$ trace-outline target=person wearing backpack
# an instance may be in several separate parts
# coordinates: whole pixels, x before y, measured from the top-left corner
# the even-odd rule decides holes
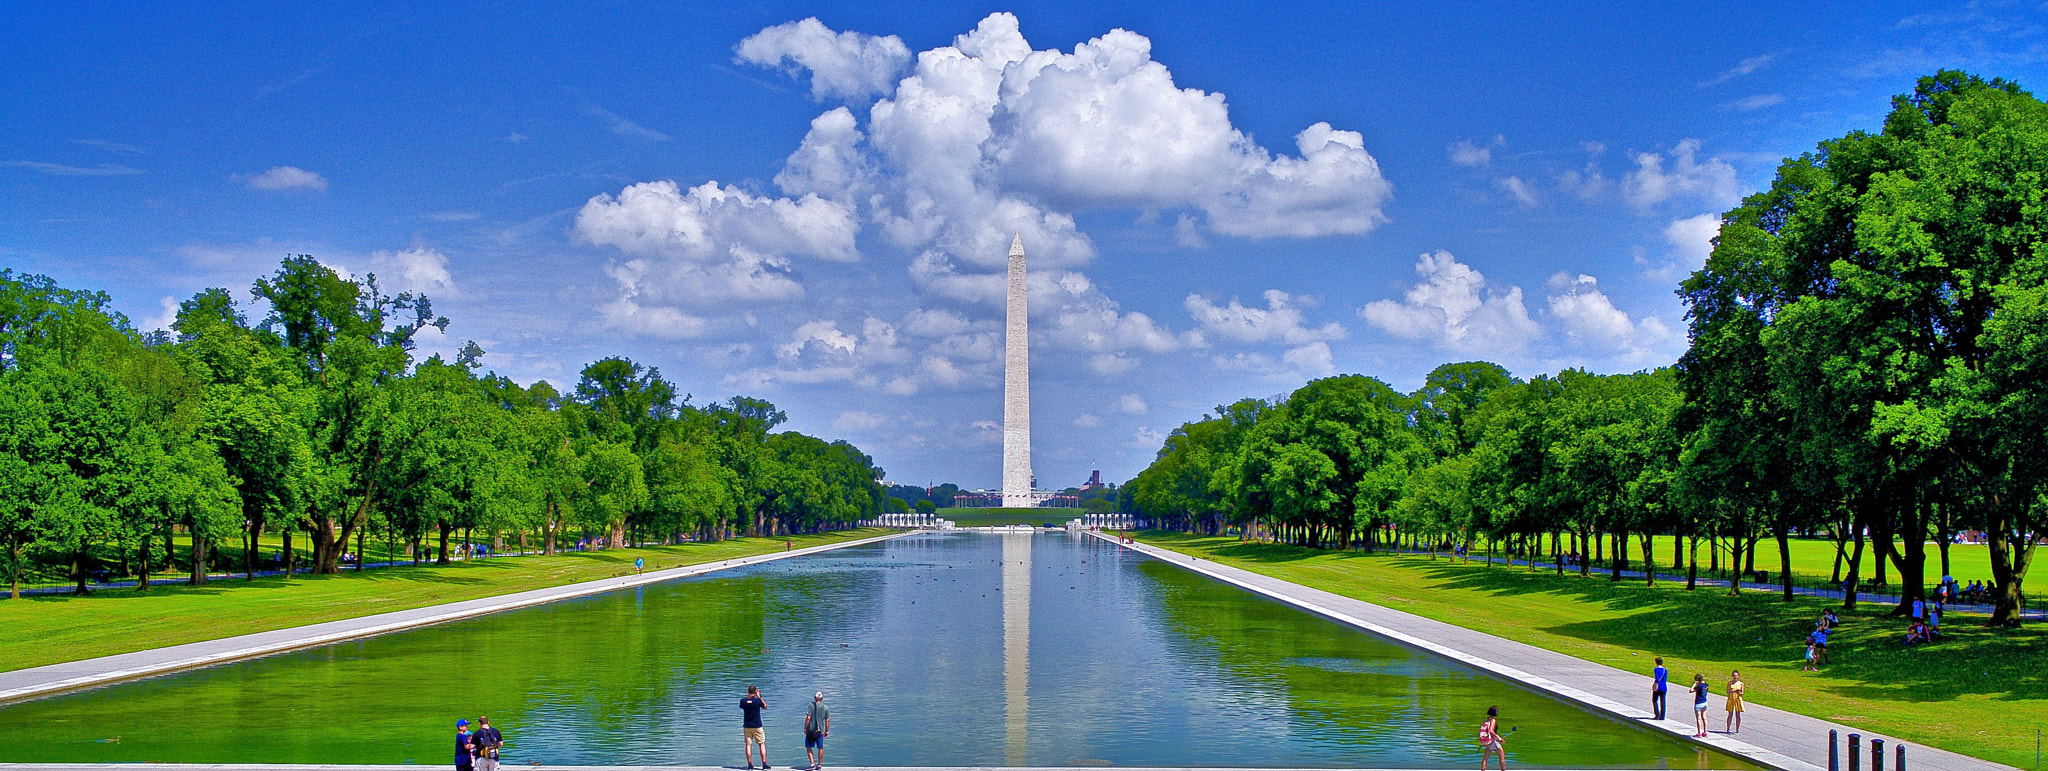
[[[1489,756],[1499,756],[1500,771],[1506,771],[1504,743],[1497,729],[1498,707],[1490,706],[1487,711],[1487,717],[1479,730],[1479,741],[1482,748],[1482,760],[1481,771],[1486,771]]]
[[[825,738],[829,735],[830,717],[828,708],[824,705],[822,692],[816,692],[812,703],[808,708],[804,725],[805,745],[811,771],[819,771],[822,767]]]

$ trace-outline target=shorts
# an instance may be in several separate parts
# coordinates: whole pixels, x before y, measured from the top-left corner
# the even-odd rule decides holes
[[[758,744],[765,747],[765,736],[764,729],[760,727],[743,727],[745,741],[750,744]]]
[[[805,737],[805,748],[808,750],[823,750],[825,737],[820,733],[806,732]]]
[[[1695,704],[1694,708],[1696,712],[1707,712],[1708,706],[1705,702]]]

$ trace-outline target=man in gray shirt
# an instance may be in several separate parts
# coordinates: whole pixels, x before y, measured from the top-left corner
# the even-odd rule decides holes
[[[828,708],[824,705],[822,692],[816,692],[806,715],[804,729],[806,750],[812,771],[817,771],[822,768],[825,738],[829,735],[830,721]]]

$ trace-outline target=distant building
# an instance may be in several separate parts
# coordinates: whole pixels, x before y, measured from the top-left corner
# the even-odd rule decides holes
[[[1104,488],[1105,484],[1101,481],[1099,469],[1092,471],[1088,481],[1081,486],[1079,490],[1086,491],[1090,491]]]

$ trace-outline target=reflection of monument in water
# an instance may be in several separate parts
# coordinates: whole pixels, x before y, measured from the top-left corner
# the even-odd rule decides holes
[[[1031,577],[1031,549],[1034,538],[1030,531],[1002,533],[1001,568],[1003,639],[1003,664],[1005,759],[1010,766],[1024,766],[1027,746]]]
[[[1003,430],[1002,507],[1034,508],[1051,495],[1033,490],[1035,479],[1031,469],[1031,448],[1029,390],[1028,292],[1026,280],[1026,257],[1020,234],[1016,234],[1008,254],[1006,288],[1005,363]]]

